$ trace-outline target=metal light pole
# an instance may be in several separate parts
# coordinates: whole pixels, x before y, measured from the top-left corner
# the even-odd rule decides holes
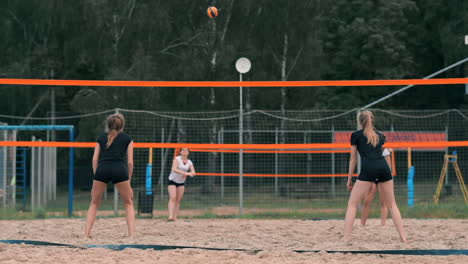
[[[243,213],[243,149],[240,149],[239,154],[239,214],[242,215]],[[236,69],[239,73],[239,78],[240,84],[242,81],[242,74],[249,72],[250,68],[251,68],[251,64],[250,60],[244,57],[242,57],[237,60],[235,65]],[[239,93],[239,144],[243,144],[243,101],[242,86],[240,86]]]

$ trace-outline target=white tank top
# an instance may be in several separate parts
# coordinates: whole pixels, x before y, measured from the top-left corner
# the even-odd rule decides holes
[[[382,153],[382,156],[385,157],[392,155],[391,154],[391,152],[386,148],[385,148]]]
[[[181,156],[178,156],[175,158],[178,164],[177,167],[177,169],[181,171],[188,172],[193,164],[192,164],[191,160],[187,160],[187,161],[186,165],[182,160]],[[183,175],[177,173],[171,170],[171,172],[169,176],[169,180],[173,181],[177,183],[184,183],[186,178],[184,179]]]

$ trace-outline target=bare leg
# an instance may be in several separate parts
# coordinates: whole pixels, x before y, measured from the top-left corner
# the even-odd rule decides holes
[[[374,199],[377,188],[376,184],[372,184],[370,189],[366,196],[365,194],[363,209],[362,207],[361,220],[361,225],[366,225],[366,222],[369,216],[371,210],[371,206]]]
[[[182,199],[184,194],[185,188],[184,186],[181,186],[177,187],[177,192],[176,201],[174,209],[174,220],[176,220],[177,219],[180,207],[180,203]]]
[[[388,208],[385,204],[384,201],[381,196],[382,196],[380,189],[381,189],[381,185],[379,185],[379,197],[381,208],[381,226],[385,226],[387,217],[388,217],[388,212],[389,212]]]
[[[126,181],[117,183],[115,185],[119,192],[123,200],[125,209],[126,211],[126,219],[128,227],[128,236],[130,236],[131,237],[135,235],[135,215],[133,203],[133,191],[131,187],[130,182],[129,180]]]
[[[174,214],[177,198],[177,187],[174,185],[169,185],[168,188],[169,197],[168,208],[168,220],[175,220],[175,218]]]
[[[92,189],[91,194],[91,200],[89,208],[87,214],[87,220],[85,228],[85,237],[87,238],[91,237],[91,231],[96,218],[97,211],[99,208],[101,203],[102,195],[106,189],[107,185],[106,183],[94,180]]]
[[[396,203],[394,193],[394,186],[393,179],[389,181],[382,183],[380,183],[381,187],[380,191],[381,197],[383,201],[390,211],[392,218],[394,224],[398,232],[400,237],[400,241],[405,242],[406,242],[406,235],[403,226],[401,215]]]
[[[357,180],[353,188],[348,202],[348,206],[345,219],[344,240],[347,241],[351,240],[351,234],[356,214],[357,208],[359,204],[364,197],[369,191],[373,183],[369,182],[361,181]]]

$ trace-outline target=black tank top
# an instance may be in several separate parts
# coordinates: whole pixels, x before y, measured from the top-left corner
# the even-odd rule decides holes
[[[109,145],[108,149],[106,145],[108,140],[107,137],[107,133],[102,134],[97,140],[97,143],[99,143],[100,147],[99,163],[105,162],[122,163],[126,164],[127,154],[127,149],[129,144],[132,140],[130,136],[122,132],[116,136],[116,137],[110,146]]]

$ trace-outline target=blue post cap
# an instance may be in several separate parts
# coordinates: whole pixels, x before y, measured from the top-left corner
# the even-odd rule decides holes
[[[457,157],[457,152],[455,149],[452,153],[453,157],[454,155],[455,157],[449,159],[449,161],[454,162],[456,161]]]

